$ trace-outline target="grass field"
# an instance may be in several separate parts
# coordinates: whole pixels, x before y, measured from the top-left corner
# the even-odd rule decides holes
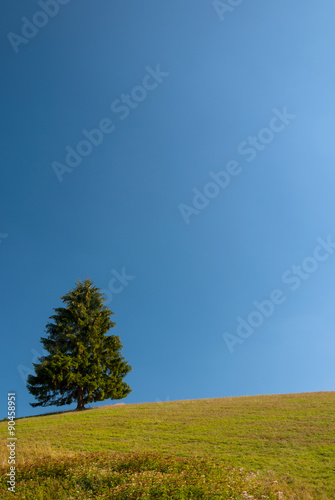
[[[335,499],[335,392],[286,395],[257,396],[125,405],[96,408],[81,412],[69,412],[17,420],[17,485],[15,497],[28,499],[79,498],[167,498],[294,499]],[[7,452],[7,422],[1,422],[1,498],[13,498],[13,494],[6,493]]]

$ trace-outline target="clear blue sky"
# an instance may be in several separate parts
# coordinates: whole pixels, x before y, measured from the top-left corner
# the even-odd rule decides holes
[[[73,0],[61,3],[18,0],[2,7],[1,24],[2,167],[0,244],[1,260],[1,418],[5,417],[7,391],[17,391],[19,416],[54,411],[57,407],[31,408],[28,403],[34,401],[23,383],[35,355],[43,354],[40,339],[51,314],[78,279],[91,278],[108,296],[117,326],[110,332],[120,336],[133,371],[126,379],[134,391],[125,403],[262,394],[334,390],[335,274],[335,146],[334,1],[323,2],[246,0],[229,9],[221,2],[183,0],[132,2]]]

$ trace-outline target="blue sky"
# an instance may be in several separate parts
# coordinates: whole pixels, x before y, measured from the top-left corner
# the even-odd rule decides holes
[[[44,354],[40,340],[53,309],[61,305],[60,297],[88,276],[105,292],[117,326],[110,332],[119,335],[124,346],[123,353],[134,369],[126,379],[133,391],[125,403],[262,394],[334,390],[335,270],[334,128],[335,124],[334,3],[326,0],[319,5],[301,0],[237,2],[185,1],[154,2],[64,1],[19,1],[4,7],[1,18],[2,90],[2,161],[0,247],[1,257],[1,409],[5,416],[7,392],[16,391],[19,417],[57,410],[56,406],[32,409],[24,380],[36,356]]]

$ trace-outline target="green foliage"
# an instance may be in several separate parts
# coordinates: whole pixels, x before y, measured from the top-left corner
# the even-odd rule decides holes
[[[94,453],[90,454],[82,454],[74,458],[65,458],[49,460],[39,460],[24,466],[18,470],[15,497],[30,500],[57,500],[92,499],[96,498],[125,500],[134,499],[187,500],[185,499],[201,500],[237,499],[244,500],[278,500],[285,499],[276,481],[263,479],[258,475],[235,468],[224,462],[207,458],[196,458],[176,457],[150,453],[115,454]],[[0,492],[0,498],[12,498],[9,493],[5,493],[5,469],[1,470],[0,483],[3,488],[3,497]]]
[[[116,325],[109,317],[114,314],[104,304],[105,299],[91,280],[87,279],[82,282],[78,281],[77,287],[61,298],[66,306],[54,309],[55,314],[49,318],[54,321],[46,325],[47,337],[42,337],[41,341],[45,350],[50,354],[41,357],[34,367],[36,375],[28,375],[27,386],[29,392],[38,400],[30,406],[48,406],[52,405],[61,406],[77,401],[77,409],[84,409],[84,405],[93,402],[109,399],[121,399],[127,396],[131,391],[130,387],[122,380],[132,369],[120,353],[122,346],[119,336],[106,336],[107,332]]]
[[[272,475],[285,499],[304,500],[335,500],[335,488],[334,460],[335,454],[335,391],[314,393],[240,397],[166,402],[162,403],[113,405],[91,409],[84,412],[69,411],[17,420],[19,434],[18,471],[36,458],[80,457],[83,452],[153,453],[178,456],[209,456],[217,461],[231,464],[236,469],[243,468],[247,471],[259,472],[262,480]],[[0,422],[0,461],[8,472],[7,422]],[[82,498],[87,500],[91,496],[82,494]],[[36,494],[34,498],[49,499]],[[232,493],[230,498],[239,498]],[[295,495],[290,496],[291,489]]]

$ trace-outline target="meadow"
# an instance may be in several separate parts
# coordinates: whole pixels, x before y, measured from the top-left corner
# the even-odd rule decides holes
[[[65,412],[17,420],[17,481],[15,498],[36,499],[108,499],[148,498],[195,499],[300,499],[304,500],[315,499],[335,499],[335,392],[224,398],[107,406],[80,412]],[[13,498],[13,494],[6,491],[7,452],[7,422],[0,422],[1,498]]]

